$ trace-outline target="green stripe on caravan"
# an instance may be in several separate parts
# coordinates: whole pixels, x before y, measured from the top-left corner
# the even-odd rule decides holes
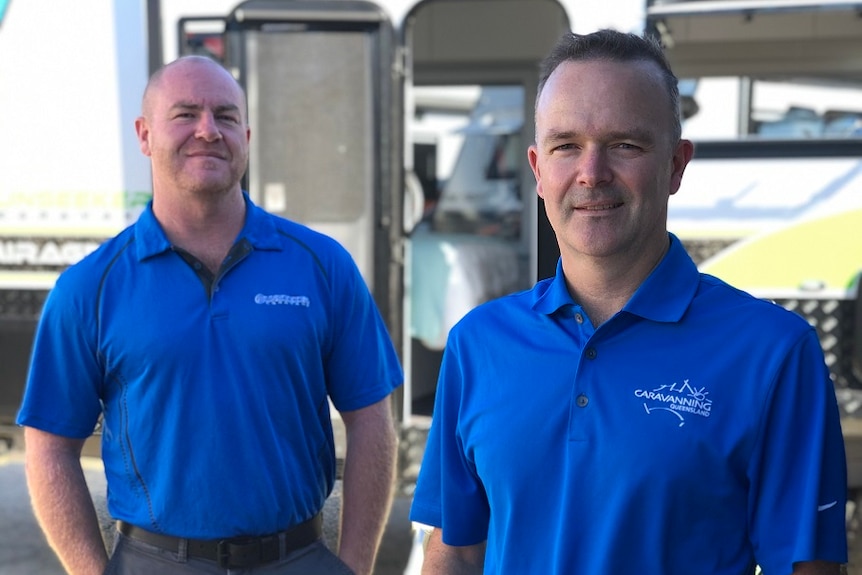
[[[807,218],[741,241],[702,264],[701,270],[745,289],[757,291],[782,289],[787,290],[811,289],[844,290],[849,289],[862,268],[862,233],[862,208],[818,217]]]

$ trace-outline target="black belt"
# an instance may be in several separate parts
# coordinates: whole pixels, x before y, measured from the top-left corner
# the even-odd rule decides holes
[[[307,546],[320,539],[322,530],[322,518],[319,514],[309,520],[285,531],[262,537],[239,537],[217,540],[200,540],[179,538],[151,532],[131,524],[121,521],[116,522],[119,532],[128,537],[179,554],[182,542],[186,542],[187,556],[211,560],[226,568],[247,568],[281,559],[281,541],[284,540],[284,554],[289,553]]]

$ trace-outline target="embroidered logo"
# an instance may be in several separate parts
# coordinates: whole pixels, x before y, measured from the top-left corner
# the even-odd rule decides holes
[[[310,307],[310,299],[306,296],[294,296],[282,294],[275,294],[271,295],[257,294],[254,299],[254,303],[261,305],[283,305],[305,307]]]
[[[676,383],[662,385],[652,390],[637,389],[634,393],[636,397],[646,400],[643,404],[646,413],[651,415],[655,412],[668,412],[679,419],[679,428],[685,424],[685,414],[692,414],[707,418],[711,415],[712,400],[707,397],[709,393],[705,387],[697,388],[691,384],[689,379],[685,379],[682,384]]]

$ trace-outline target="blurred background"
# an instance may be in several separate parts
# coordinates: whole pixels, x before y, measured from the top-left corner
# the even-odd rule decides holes
[[[702,270],[799,313],[817,328],[841,405],[849,465],[848,527],[855,542],[858,496],[862,481],[862,305],[859,293],[862,247],[862,13],[854,2],[785,0],[618,0],[612,3],[575,0],[118,0],[59,3],[45,0],[0,0],[0,177],[0,438],[7,451],[1,467],[4,516],[22,522],[29,511],[20,468],[21,443],[13,422],[24,385],[32,337],[44,299],[59,273],[135,219],[151,196],[148,162],[138,149],[133,128],[147,76],[162,63],[188,53],[205,54],[225,64],[247,91],[252,138],[250,164],[244,185],[257,204],[335,237],[352,253],[383,314],[407,373],[394,405],[401,441],[397,496],[391,529],[396,569],[402,569],[413,543],[406,515],[429,424],[440,361],[450,327],[474,306],[552,275],[558,255],[524,152],[533,139],[532,115],[540,60],[564,31],[588,32],[605,27],[654,35],[661,40],[681,83],[683,136],[695,141],[696,151],[679,192],[671,198],[669,222]],[[38,532],[21,529],[16,534],[42,546]],[[0,556],[0,572],[26,573],[14,567]],[[92,471],[96,495],[101,489],[97,465]]]

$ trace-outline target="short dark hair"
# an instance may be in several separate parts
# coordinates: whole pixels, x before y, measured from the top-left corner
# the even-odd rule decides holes
[[[604,29],[593,33],[584,35],[569,33],[564,34],[542,62],[540,68],[540,78],[538,86],[537,105],[543,89],[548,79],[561,63],[572,61],[605,60],[624,62],[644,61],[654,63],[660,70],[668,96],[671,112],[673,141],[679,140],[681,136],[681,128],[678,80],[672,69],[660,43],[653,37],[621,32],[610,29]]]

